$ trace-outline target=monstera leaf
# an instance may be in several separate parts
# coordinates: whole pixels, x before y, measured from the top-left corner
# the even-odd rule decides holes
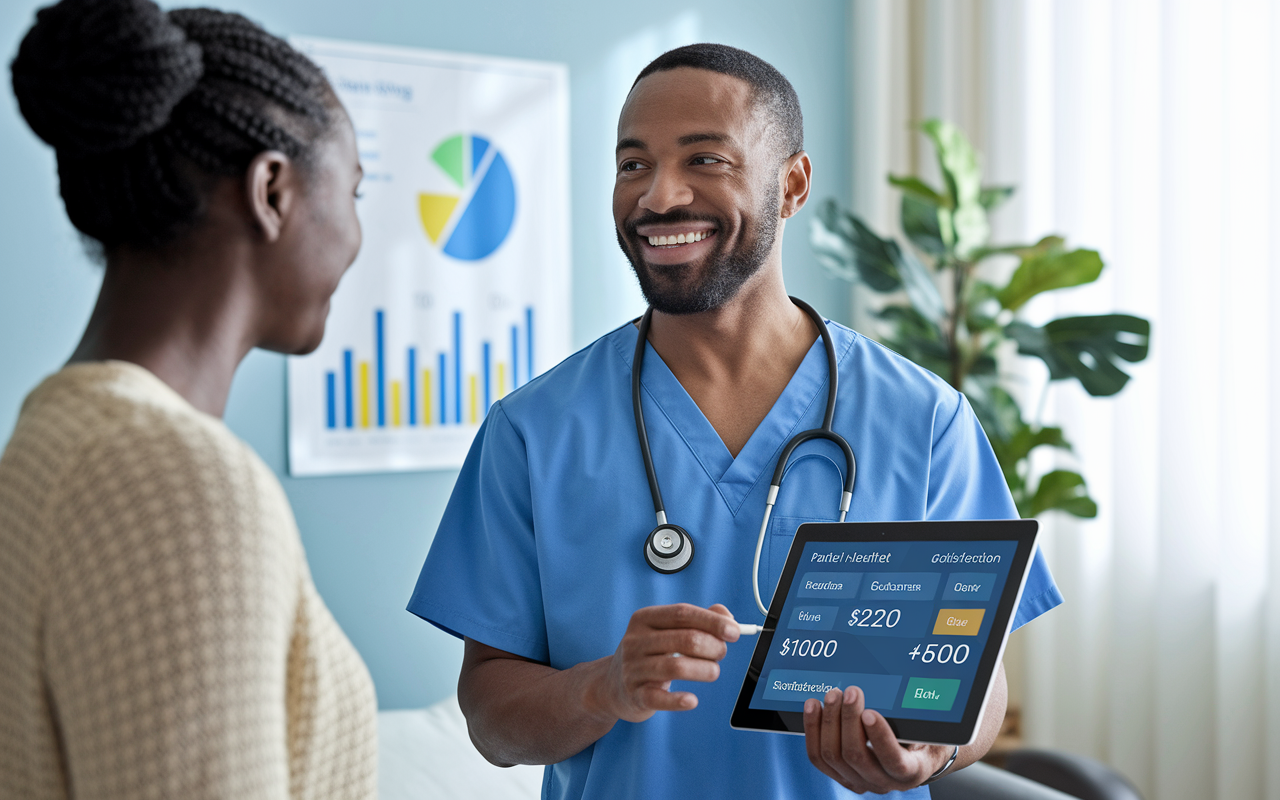
[[[1075,377],[1092,396],[1109,396],[1120,392],[1130,377],[1115,363],[1120,360],[1136,363],[1146,358],[1149,348],[1150,324],[1147,320],[1130,315],[1112,314],[1108,315],[1059,318],[1039,328],[1015,320],[1005,327],[1006,334],[1016,341],[1020,353],[1041,358],[1048,365],[1051,381]]]

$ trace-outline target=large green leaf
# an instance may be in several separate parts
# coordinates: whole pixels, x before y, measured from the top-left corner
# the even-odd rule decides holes
[[[891,185],[903,191],[905,195],[912,196],[935,206],[950,207],[950,202],[949,198],[927,184],[919,178],[914,176],[897,176],[890,174],[887,179]]]
[[[943,335],[937,319],[926,319],[920,312],[910,305],[890,304],[875,313],[881,319],[894,324],[900,335],[916,337],[942,346],[942,353],[946,352],[943,342]]]
[[[985,209],[982,204],[981,174],[976,153],[960,129],[953,124],[931,118],[920,126],[933,143],[946,185],[951,213],[951,227],[954,231],[956,252],[964,260],[987,243],[990,232]]]
[[[1030,245],[1024,244],[989,246],[981,249],[979,257],[986,257],[992,255],[1014,255],[1024,259],[1051,252],[1060,252],[1065,250],[1065,241],[1062,237],[1055,235],[1050,235],[1042,238],[1039,242]]]
[[[974,261],[995,255],[1014,255],[1020,258],[1025,259],[1052,252],[1061,252],[1065,250],[1064,246],[1065,242],[1060,236],[1052,235],[1043,238],[1035,244],[1030,245],[1024,244],[989,246],[981,248],[972,255]]]
[[[938,319],[946,314],[942,298],[928,269],[911,251],[902,249],[896,241],[881,238],[856,217],[843,211],[832,201],[827,201],[819,210],[811,227],[811,243],[824,266],[846,280],[859,280],[875,291],[886,293],[903,290],[913,306],[928,319]]]
[[[875,291],[885,293],[897,291],[902,288],[902,282],[895,256],[899,249],[895,243],[881,239],[854,216],[842,210],[834,200],[826,200],[812,221],[810,232],[811,243],[821,264],[837,276],[851,282],[860,281]]]
[[[924,252],[935,257],[945,256],[947,247],[943,240],[939,223],[940,210],[938,205],[920,199],[914,195],[904,193],[901,202],[901,222],[903,229],[909,240]]]
[[[1029,457],[1032,451],[1041,446],[1047,446],[1068,451],[1073,449],[1071,444],[1067,441],[1061,428],[1055,427],[1044,427],[1036,428],[1025,424],[1017,432],[1006,441],[998,458],[1008,460],[1012,462],[1019,462]]]
[[[944,378],[949,370],[949,353],[937,320],[926,318],[911,305],[893,304],[880,310],[876,315],[893,325],[893,334],[881,338],[882,343],[898,354]]]
[[[1043,292],[1086,284],[1097,280],[1103,269],[1104,263],[1097,251],[1082,249],[1066,252],[1051,249],[1026,255],[1006,286],[998,294],[1001,305],[1011,311],[1016,311],[1032,298]]]
[[[1113,314],[1107,315],[1059,318],[1039,328],[1015,320],[1005,327],[1005,332],[1017,342],[1020,353],[1041,358],[1048,365],[1051,381],[1075,377],[1092,396],[1108,396],[1120,392],[1130,377],[1115,363],[1120,359],[1134,364],[1146,358],[1149,350],[1150,324],[1147,320],[1130,315]]]
[[[1029,503],[1028,516],[1035,517],[1051,510],[1060,510],[1080,518],[1092,518],[1097,516],[1097,504],[1089,497],[1084,478],[1078,473],[1065,470],[1056,470],[1048,473],[1042,477]]]
[[[904,290],[913,307],[925,317],[932,320],[939,320],[947,314],[943,299],[929,271],[919,259],[909,250],[904,250],[895,242],[889,240],[888,245],[891,250],[902,281]]]

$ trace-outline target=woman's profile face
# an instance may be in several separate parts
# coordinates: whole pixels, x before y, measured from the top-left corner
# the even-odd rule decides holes
[[[346,114],[338,110],[329,132],[316,143],[312,163],[302,183],[301,196],[280,243],[280,258],[267,267],[274,272],[267,282],[266,332],[259,347],[289,354],[304,354],[313,351],[322,342],[331,297],[344,273],[355,259],[362,241],[361,226],[356,214],[355,199],[363,172],[359,162],[353,126]]]

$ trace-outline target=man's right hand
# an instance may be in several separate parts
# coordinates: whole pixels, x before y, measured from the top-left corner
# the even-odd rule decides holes
[[[698,699],[692,692],[671,692],[670,685],[673,680],[713,682],[720,676],[719,662],[727,653],[726,643],[739,639],[739,628],[728,609],[719,603],[705,609],[689,604],[644,607],[632,615],[625,634],[597,684],[590,703],[598,713],[632,722],[642,722],[658,711],[690,710],[697,706]]]
[[[672,680],[710,682],[719,678],[719,661],[726,655],[726,643],[739,639],[739,627],[726,607],[718,604],[708,608],[679,604],[644,608],[635,612],[614,654],[560,670],[467,638],[458,695],[473,743],[484,757],[498,766],[557,763],[576,754],[609,732],[619,719],[641,723],[660,710],[688,710],[697,707],[697,699],[691,692],[670,692]]]

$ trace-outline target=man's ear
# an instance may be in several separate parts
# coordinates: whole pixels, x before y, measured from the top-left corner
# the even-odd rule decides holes
[[[781,218],[788,218],[795,215],[807,202],[811,186],[811,161],[806,152],[801,151],[787,159],[783,166],[783,194],[780,212]]]
[[[248,207],[254,223],[268,242],[275,242],[280,238],[298,197],[298,169],[286,155],[278,151],[266,151],[255,157],[247,168],[245,179]]]

